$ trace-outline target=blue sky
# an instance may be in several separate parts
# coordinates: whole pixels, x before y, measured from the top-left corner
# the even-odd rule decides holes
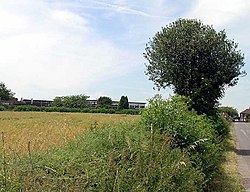
[[[228,37],[239,43],[239,48],[245,55],[245,69],[249,74],[250,48],[250,27],[248,23],[250,19],[250,1],[244,0],[153,0],[136,1],[131,0],[14,0],[0,1],[0,50],[1,54],[0,65],[0,79],[14,92],[18,98],[52,99],[56,96],[79,94],[89,95],[94,99],[100,96],[108,96],[115,100],[119,100],[122,95],[127,95],[130,101],[145,101],[158,92],[153,89],[153,84],[144,73],[146,61],[143,57],[145,46],[151,37],[163,27],[179,18],[196,18],[201,20],[204,24],[213,25],[217,31],[225,29]],[[240,111],[250,106],[250,75],[241,78],[237,86],[226,89],[225,97],[220,101],[224,105],[233,106]],[[167,89],[160,92],[166,99],[172,93],[171,89]]]

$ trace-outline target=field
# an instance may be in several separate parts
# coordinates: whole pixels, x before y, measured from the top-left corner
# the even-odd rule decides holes
[[[78,135],[91,126],[95,126],[100,124],[104,124],[108,126],[112,124],[127,121],[134,121],[139,119],[139,116],[124,115],[112,114],[98,114],[76,113],[56,113],[34,112],[0,112],[0,129],[1,143],[0,152],[5,150],[6,155],[14,155],[12,154],[21,155],[41,151],[43,151],[51,147],[55,147],[61,146],[72,140],[77,138]]]
[[[20,112],[0,112],[0,191],[111,191],[147,191],[181,191],[203,191],[204,175],[200,169],[193,166],[190,155],[187,151],[172,147],[172,139],[169,134],[162,134],[158,131],[153,132],[142,123],[137,123],[141,116],[132,115],[72,113]],[[220,146],[224,149],[219,160],[224,162],[219,167],[210,183],[207,187],[208,191],[243,191],[240,176],[237,171],[237,159],[232,135]],[[174,126],[178,126],[178,122],[175,122]]]

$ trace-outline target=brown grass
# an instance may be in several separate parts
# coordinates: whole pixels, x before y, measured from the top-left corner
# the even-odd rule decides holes
[[[112,114],[96,114],[74,113],[57,113],[35,112],[0,112],[0,133],[2,138],[4,139],[5,145],[4,147],[6,154],[11,154],[15,153],[19,155],[27,154],[31,150],[32,152],[37,151],[42,151],[54,146],[60,146],[66,143],[71,140],[75,139],[78,135],[91,126],[91,124],[110,124],[117,123],[125,121],[134,121],[139,119],[139,116],[124,115]],[[1,151],[3,150],[3,144],[1,144]]]

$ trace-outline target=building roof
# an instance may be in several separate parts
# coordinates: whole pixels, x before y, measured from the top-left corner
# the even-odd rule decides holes
[[[239,114],[250,114],[250,108],[246,109]]]

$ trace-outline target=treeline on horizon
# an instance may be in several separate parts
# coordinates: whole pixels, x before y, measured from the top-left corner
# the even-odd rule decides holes
[[[14,105],[10,103],[14,100],[9,101],[8,105],[4,104],[0,105],[0,111],[10,110],[17,111],[31,111],[54,112],[66,112],[89,113],[97,113],[120,114],[126,114],[137,115],[141,112],[137,109],[129,109],[129,105],[128,98],[127,96],[121,96],[121,98],[117,106],[113,106],[112,104],[112,100],[110,97],[104,96],[99,97],[97,101],[96,105],[91,105],[91,103],[86,100],[90,97],[89,96],[81,95],[70,95],[72,96],[67,96],[55,97],[52,103],[52,106],[44,106],[40,107],[33,105]]]

